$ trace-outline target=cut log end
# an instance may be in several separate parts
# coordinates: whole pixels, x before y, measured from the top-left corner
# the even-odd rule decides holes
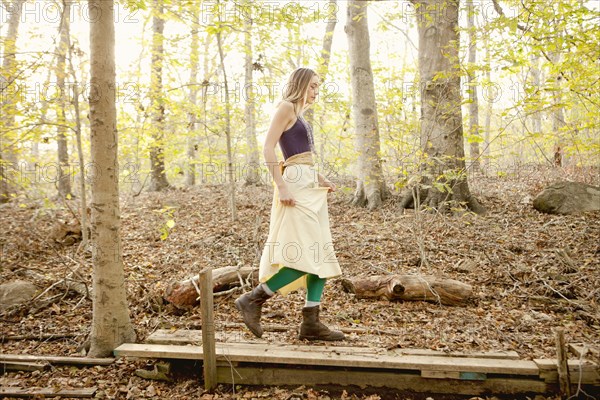
[[[399,296],[401,295],[405,292],[405,288],[403,285],[399,284],[395,284],[394,286],[393,284],[392,292],[395,296]]]
[[[350,293],[354,294],[355,292],[355,290],[353,282],[349,279],[343,278],[345,279],[341,279],[341,284],[343,289],[346,293]]]

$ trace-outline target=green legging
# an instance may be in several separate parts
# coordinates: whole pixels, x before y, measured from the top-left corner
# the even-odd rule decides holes
[[[316,275],[293,269],[287,267],[283,267],[265,283],[271,291],[275,292],[290,283],[307,274],[307,301],[319,302],[325,286],[326,280],[325,278],[321,278]]]

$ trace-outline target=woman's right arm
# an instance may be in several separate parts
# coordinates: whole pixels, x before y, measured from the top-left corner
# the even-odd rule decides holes
[[[282,177],[279,167],[275,152],[275,147],[287,125],[294,119],[294,110],[292,104],[284,101],[280,104],[275,113],[272,120],[264,143],[263,154],[268,168],[278,189],[280,201],[286,205],[294,205],[294,200],[288,191],[285,182]]]

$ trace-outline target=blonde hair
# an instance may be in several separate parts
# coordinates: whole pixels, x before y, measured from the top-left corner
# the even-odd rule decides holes
[[[290,101],[293,105],[295,114],[298,115],[302,106],[302,102],[308,90],[308,88],[313,77],[317,75],[315,71],[309,68],[301,68],[296,69],[291,73],[283,90],[282,99],[277,105],[278,107],[282,101]]]

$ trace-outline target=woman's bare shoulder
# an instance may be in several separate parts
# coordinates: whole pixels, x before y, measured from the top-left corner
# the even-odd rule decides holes
[[[289,114],[290,116],[294,116],[295,112],[294,111],[294,106],[292,102],[286,100],[282,100],[278,105],[277,108],[277,112],[282,113]]]

